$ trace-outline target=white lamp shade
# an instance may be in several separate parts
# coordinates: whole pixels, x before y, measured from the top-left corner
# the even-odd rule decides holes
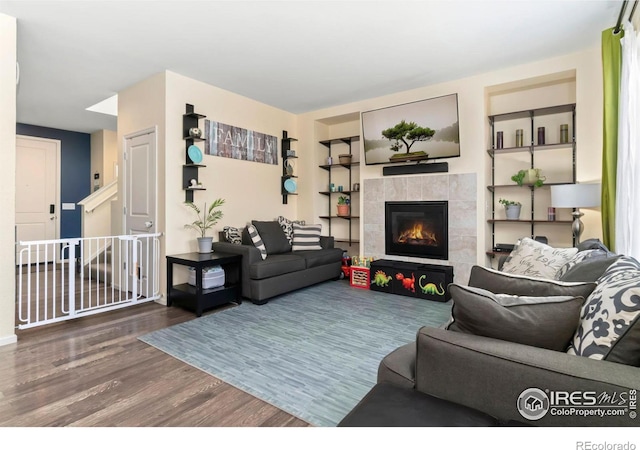
[[[551,186],[551,206],[558,208],[590,208],[599,207],[601,203],[601,185],[598,183],[586,183],[584,184],[575,184],[557,185]]]

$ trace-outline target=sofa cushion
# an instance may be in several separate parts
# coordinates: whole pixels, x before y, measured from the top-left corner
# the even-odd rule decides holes
[[[522,238],[516,245],[502,266],[502,270],[507,273],[531,276],[549,279],[554,279],[559,269],[577,253],[578,248],[555,248],[529,238]]]
[[[293,234],[292,251],[310,250],[321,250],[322,248],[320,244],[320,238],[322,230],[322,224],[317,224],[307,225],[293,224]]]
[[[409,387],[400,387],[391,383],[383,382],[375,385],[355,407],[338,423],[337,427],[488,427],[501,425],[498,420],[478,410],[432,396]]]
[[[472,267],[469,280],[469,286],[476,287],[495,293],[525,296],[536,296],[540,297],[553,296],[580,296],[586,299],[596,287],[595,281],[591,282],[567,282],[510,274],[476,265]]]
[[[626,256],[620,256],[617,261],[611,264],[599,280],[596,288],[586,301],[581,312],[581,320],[568,351],[569,354],[582,356],[636,366],[640,366],[640,264],[633,258]]]
[[[295,255],[305,258],[306,268],[310,268],[317,267],[332,263],[341,262],[343,251],[339,248],[328,248],[330,249],[296,251]]]
[[[286,237],[291,245],[293,241],[293,224],[305,225],[305,220],[290,220],[282,216],[278,216],[276,220],[280,225],[284,232]]]
[[[602,276],[609,266],[617,260],[620,255],[615,255],[610,257],[600,258],[593,258],[584,260],[573,266],[560,276],[559,280],[572,282],[579,281],[591,281],[595,282]]]
[[[452,314],[453,322],[447,326],[449,330],[493,338],[558,351],[566,351],[579,322],[580,311],[584,298],[579,296],[553,296],[537,297],[494,294],[487,290],[451,283],[449,287],[453,302]]]
[[[378,367],[377,382],[389,382],[395,385],[414,388],[415,377],[416,343],[414,341],[399,347],[391,352],[383,358]]]
[[[270,256],[264,260],[249,265],[249,275],[251,279],[256,280],[264,279],[288,273],[304,270],[305,268],[305,261],[303,257],[290,253],[285,254],[268,255]]]
[[[565,274],[572,269],[579,265],[583,262],[588,261],[605,259],[611,256],[615,255],[605,250],[599,249],[587,249],[589,250],[580,251],[576,253],[573,257],[562,266],[556,274],[555,279],[561,280]],[[602,273],[593,280],[597,280]]]
[[[277,221],[261,221],[253,220],[251,225],[255,226],[265,246],[268,255],[287,253],[291,251],[291,245],[287,239],[281,226]]]
[[[261,257],[263,260],[267,258],[267,251],[259,233],[256,228],[252,225],[248,225],[246,228],[248,234],[253,244],[260,252]]]

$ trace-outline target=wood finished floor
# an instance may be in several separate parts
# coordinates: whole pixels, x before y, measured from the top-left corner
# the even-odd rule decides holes
[[[193,319],[194,313],[175,307],[170,308],[151,302],[141,305],[29,330],[17,330],[18,343],[0,347],[0,426],[7,427],[234,427],[309,427],[307,423],[172,357],[138,340],[139,335]]]

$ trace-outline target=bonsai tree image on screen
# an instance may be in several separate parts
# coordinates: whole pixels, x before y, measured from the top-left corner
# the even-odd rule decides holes
[[[408,122],[402,120],[393,127],[383,130],[381,135],[391,141],[396,141],[391,145],[391,150],[398,152],[404,147],[407,149],[404,155],[394,155],[390,158],[391,162],[395,159],[406,159],[407,157],[424,158],[428,158],[428,154],[422,151],[411,153],[410,148],[417,142],[430,140],[436,132],[428,127],[420,127],[416,122]]]

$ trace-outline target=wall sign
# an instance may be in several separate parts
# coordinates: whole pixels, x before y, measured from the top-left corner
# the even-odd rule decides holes
[[[205,154],[210,155],[276,165],[278,164],[277,137],[209,120],[205,120]]]

